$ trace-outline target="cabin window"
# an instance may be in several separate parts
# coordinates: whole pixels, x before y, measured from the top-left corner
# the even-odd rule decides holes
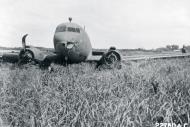
[[[60,26],[62,27],[58,27],[56,30],[56,32],[65,32],[66,30],[66,26]]]

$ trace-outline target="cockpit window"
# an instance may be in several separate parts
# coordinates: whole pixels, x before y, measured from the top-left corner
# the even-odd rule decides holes
[[[76,32],[80,33],[80,29],[78,28],[76,28]]]
[[[78,28],[69,27],[63,26],[59,26],[61,27],[57,27],[56,32],[66,32],[64,31],[75,32],[80,33],[80,29]]]
[[[66,29],[70,32],[75,32],[80,33],[80,29],[78,28],[69,27]]]
[[[56,32],[65,32],[66,30],[66,26],[60,26],[62,27],[57,27]]]

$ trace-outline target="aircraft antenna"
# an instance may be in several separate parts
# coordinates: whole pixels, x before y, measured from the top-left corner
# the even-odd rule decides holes
[[[71,22],[72,21],[72,17],[69,17],[69,21]]]

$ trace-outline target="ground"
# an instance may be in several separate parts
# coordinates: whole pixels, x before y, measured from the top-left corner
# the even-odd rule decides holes
[[[190,112],[190,58],[186,58],[182,59],[158,60],[139,61],[135,62],[129,61],[122,61],[122,69],[96,69],[94,64],[85,63],[69,65],[68,67],[52,64],[53,68],[54,68],[52,72],[45,70],[33,65],[26,65],[18,67],[17,65],[5,63],[0,63],[0,114],[2,123],[0,125],[8,125],[22,127],[33,127],[37,126],[46,127],[66,127],[70,126],[81,127],[153,127],[156,122],[164,122],[185,123],[190,122],[189,116]]]

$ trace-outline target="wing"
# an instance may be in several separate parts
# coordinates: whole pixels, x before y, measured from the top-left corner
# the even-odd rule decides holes
[[[26,42],[26,38],[28,34],[27,34],[22,37],[22,48],[19,50],[13,51],[9,50],[8,52],[0,53],[0,57],[2,61],[6,62],[10,62],[14,63],[16,62],[23,63],[27,63],[33,61],[37,63],[47,65],[52,62],[56,61],[58,58],[57,53],[56,55],[53,51],[47,50],[42,50],[42,49],[31,46],[27,46],[25,40]]]
[[[19,54],[18,56],[19,52],[18,50],[18,52],[12,51],[8,51],[2,50],[0,54],[0,57],[1,61],[14,63],[17,62],[18,62],[19,58]]]
[[[89,55],[87,59],[85,60],[88,62],[96,62],[100,61],[100,60],[104,54],[106,52],[98,51],[92,51]]]
[[[121,59],[120,53],[119,52],[115,50],[110,50],[114,52],[109,53],[111,52],[110,51],[109,49],[107,52],[95,51],[92,52],[89,56],[87,60],[88,61],[94,61],[99,63],[100,64],[107,64],[109,65],[111,57],[110,56],[111,53],[111,56],[113,56],[117,58],[117,61],[133,61],[147,60],[162,59],[168,59],[179,58],[183,58],[190,57],[190,53],[178,52],[168,52],[156,54],[148,55],[138,55],[126,56],[122,56],[122,60]]]
[[[0,57],[3,62],[9,62],[13,63],[20,62],[25,63],[33,61],[36,63],[43,64],[45,65],[55,61],[57,60],[58,56],[57,54],[51,51],[44,51],[38,48],[30,46],[26,46],[28,47],[24,50],[23,49],[15,51],[9,51],[0,53]]]

